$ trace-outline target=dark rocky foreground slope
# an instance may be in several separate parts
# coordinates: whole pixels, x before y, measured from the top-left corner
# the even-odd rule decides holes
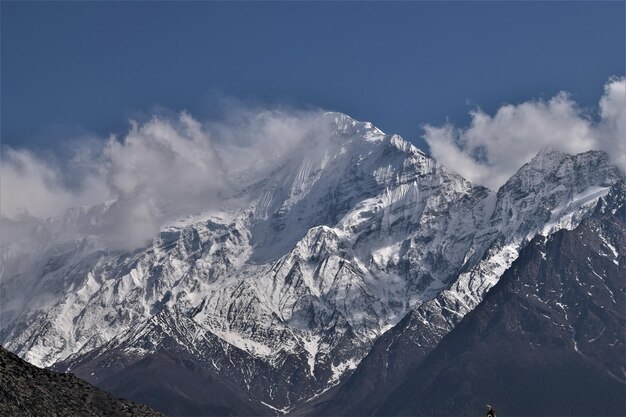
[[[626,413],[626,359],[625,355],[626,301],[625,293],[626,261],[626,228],[623,208],[616,213],[600,213],[584,222],[573,231],[562,230],[547,238],[541,236],[534,239],[477,308],[464,319],[388,398],[380,408],[372,411],[375,415],[474,415],[488,403],[495,404],[502,415],[574,415],[617,416]]]
[[[27,416],[66,416],[71,417],[88,416],[101,417],[108,416],[123,417],[127,416],[140,417],[164,417],[161,413],[155,411],[146,406],[117,398],[101,390],[70,374],[57,373],[38,368],[26,362],[4,349],[0,347],[0,416],[14,417]]]

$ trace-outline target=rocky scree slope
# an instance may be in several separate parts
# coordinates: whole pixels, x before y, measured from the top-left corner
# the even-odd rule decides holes
[[[121,399],[116,398],[72,375],[56,373],[35,367],[20,359],[0,346],[0,415],[16,417],[29,416],[65,416],[69,417],[84,416],[102,417],[107,416],[164,417],[163,415],[143,405]]]

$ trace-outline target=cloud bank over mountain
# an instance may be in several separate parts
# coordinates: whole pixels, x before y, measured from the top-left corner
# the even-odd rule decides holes
[[[515,105],[508,104],[503,106],[492,116],[479,109],[471,112],[472,121],[468,127],[458,128],[449,124],[441,126],[426,125],[424,137],[429,146],[433,157],[473,182],[485,185],[496,190],[522,165],[527,162],[541,149],[548,147],[574,154],[593,149],[606,151],[616,166],[626,173],[626,78],[612,78],[606,83],[597,111],[597,116],[579,107],[568,93],[562,92],[548,100],[533,100]]]
[[[157,233],[162,226],[173,220],[217,207],[225,193],[243,189],[254,181],[264,177],[289,159],[326,150],[331,136],[330,126],[323,126],[322,110],[266,109],[238,104],[230,106],[220,120],[198,121],[186,112],[154,116],[140,123],[132,121],[130,130],[121,137],[112,136],[106,140],[75,141],[75,148],[70,159],[48,158],[27,149],[2,148],[0,217],[15,220],[29,218],[43,219],[59,215],[69,208],[110,202],[111,206],[107,212],[105,240],[111,248],[131,249],[142,245]],[[460,129],[451,125],[423,127],[433,157],[472,181],[496,189],[524,163],[545,146],[572,153],[598,149],[607,151],[617,166],[626,172],[626,90],[624,78],[612,78],[607,82],[597,110],[597,117],[579,107],[567,93],[560,93],[548,101],[534,100],[515,105],[504,105],[492,117],[479,109],[473,111],[471,125]]]
[[[155,116],[143,123],[131,122],[131,129],[121,138],[113,136],[96,148],[92,142],[76,149],[71,159],[61,162],[53,158],[43,158],[29,150],[4,147],[1,168],[1,215],[13,220],[34,217],[42,219],[62,214],[67,208],[109,202],[113,204],[107,212],[108,235],[116,240],[108,242],[111,247],[128,249],[140,246],[169,221],[198,212],[216,207],[222,193],[248,185],[245,181],[257,180],[289,158],[297,157],[299,153],[323,149],[330,132],[320,122],[321,110],[301,111],[292,110],[270,111],[242,107],[232,111],[222,120],[202,124],[184,111],[177,115]]]

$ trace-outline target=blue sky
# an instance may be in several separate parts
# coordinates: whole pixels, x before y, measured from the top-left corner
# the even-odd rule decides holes
[[[593,2],[426,2],[256,3],[196,2],[192,3],[100,2],[1,2],[1,142],[14,147],[47,148],[56,146],[60,139],[87,131],[103,136],[128,130],[128,121],[162,107],[177,111],[185,109],[200,120],[218,116],[223,97],[276,105],[315,106],[343,112],[362,120],[370,120],[386,131],[398,133],[422,146],[422,124],[441,124],[447,120],[462,125],[469,123],[468,111],[477,106],[492,114],[504,103],[516,103],[535,98],[549,98],[562,89],[569,91],[581,106],[596,106],[608,76],[625,74],[625,2]]]

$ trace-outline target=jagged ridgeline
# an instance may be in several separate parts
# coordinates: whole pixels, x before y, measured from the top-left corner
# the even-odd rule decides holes
[[[72,210],[33,229],[28,239],[3,247],[2,316],[0,343],[32,363],[74,373],[111,392],[148,404],[171,415],[317,413],[321,410],[370,415],[421,360],[474,308],[534,237],[576,227],[595,210],[599,202],[624,192],[624,178],[601,151],[570,155],[545,150],[518,171],[497,192],[472,184],[396,135],[387,135],[369,123],[359,122],[339,113],[326,113],[317,123],[326,136],[324,148],[299,153],[263,178],[248,178],[239,182],[247,185],[223,193],[221,207],[171,223],[146,247],[129,252],[111,251],[98,239],[98,228],[110,205]],[[340,398],[348,399],[357,409],[346,409]]]

